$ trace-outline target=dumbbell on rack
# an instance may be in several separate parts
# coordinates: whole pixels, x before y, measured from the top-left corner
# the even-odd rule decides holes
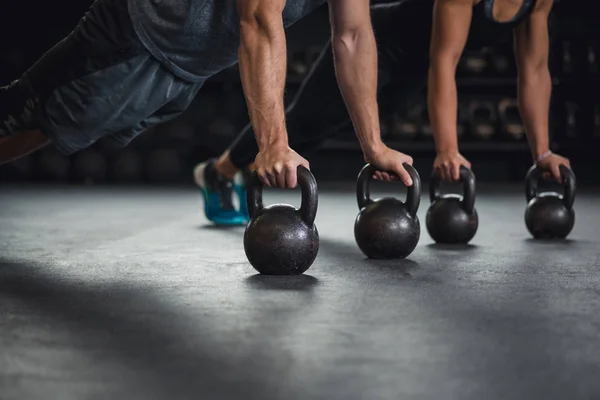
[[[395,114],[391,119],[389,136],[391,140],[415,140],[421,132],[421,138],[428,141],[432,139],[433,133],[433,129],[430,120],[426,103],[417,103],[407,108],[405,112]],[[462,137],[466,131],[465,127],[466,113],[465,108],[463,103],[459,103],[457,114],[457,133],[458,137]]]
[[[304,76],[308,71],[309,67],[306,63],[304,59],[304,54],[301,52],[295,52],[290,54],[288,58],[289,59],[288,64],[288,74],[290,77],[299,78]]]
[[[288,71],[291,77],[298,79],[302,78],[307,74],[318,57],[321,51],[321,47],[310,47],[312,48],[304,49],[291,53],[288,58]]]
[[[464,77],[475,77],[483,75],[489,66],[489,64],[484,55],[485,54],[479,53],[469,53],[464,55],[460,60],[458,66],[457,76]]]
[[[415,140],[418,136],[421,130],[423,111],[426,106],[424,102],[417,102],[410,105],[406,105],[406,108],[401,112],[395,114],[391,122],[390,139],[397,140]]]
[[[520,114],[517,99],[511,98],[503,98],[498,104],[498,115],[502,131],[507,134],[513,139],[519,141],[525,137],[525,131]]]
[[[389,134],[390,140],[413,140],[417,137],[418,133],[418,127],[416,123],[412,121],[403,113],[396,113],[391,119],[390,125],[391,127]]]
[[[496,107],[492,101],[484,100],[472,100],[468,106],[469,123],[472,135],[477,138],[486,141],[491,139],[496,132],[497,112]]]

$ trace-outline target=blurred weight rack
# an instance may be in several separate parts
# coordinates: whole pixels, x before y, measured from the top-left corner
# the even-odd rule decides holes
[[[556,74],[561,82],[553,93],[555,104],[554,111],[557,117],[557,124],[560,128],[554,136],[554,140],[561,151],[568,153],[577,154],[581,157],[591,153],[595,153],[600,141],[600,64],[598,58],[600,54],[600,34],[597,17],[592,10],[586,10],[585,6],[590,6],[582,1],[564,1],[560,3],[560,13],[556,26],[556,38],[553,46],[556,56]]]
[[[524,129],[517,106],[517,77],[512,40],[501,45],[476,52],[466,52],[461,59],[457,73],[457,83],[459,96],[458,129],[460,150],[473,164],[479,181],[522,181],[524,173],[531,164],[531,158]],[[571,158],[580,183],[597,183],[597,161],[594,156],[600,140],[600,65],[597,58],[600,54],[600,32],[597,28],[596,14],[589,9],[589,1],[556,1],[550,22],[551,39],[550,64],[553,87],[550,114],[550,133],[551,149]],[[389,146],[412,155],[424,180],[429,176],[435,155],[424,93],[421,101],[415,101],[391,117],[381,119],[382,135]],[[337,155],[342,150],[359,153],[359,147],[352,131],[329,143],[323,149],[326,153],[320,163],[310,160],[314,170],[316,166],[325,173],[331,170],[330,177],[341,176],[346,171],[358,170],[363,160],[356,156],[353,167],[336,168],[339,160],[353,160],[347,156]],[[354,177],[348,172],[346,178]]]
[[[220,154],[248,122],[248,117],[237,67],[233,67],[208,80],[189,110],[180,118],[154,128],[136,138],[126,149],[117,149],[105,140],[71,157],[65,157],[50,148],[0,168],[0,180],[31,180],[96,183],[174,183],[191,181],[191,168],[198,162]],[[461,152],[477,165],[478,179],[520,179],[531,161],[516,101],[516,72],[511,41],[501,46],[463,55],[457,74],[459,94],[458,130]],[[600,140],[600,106],[598,61],[599,35],[591,18],[577,1],[562,1],[556,5],[552,23],[551,68],[554,83],[551,116],[551,133],[553,149],[579,159],[594,149]],[[434,149],[424,94],[394,115],[381,117],[382,135],[389,146],[413,155],[423,178],[427,177],[434,157]],[[293,97],[329,36],[328,14],[326,6],[292,27],[288,33],[288,80],[286,90],[287,102]],[[320,152],[311,157],[311,167],[321,179],[353,179],[363,161],[353,132],[349,130],[324,145]],[[40,54],[27,54],[20,56],[21,66],[13,68],[10,75],[0,77],[3,84],[16,76],[14,71],[26,68]],[[54,37],[49,43],[55,43],[61,37]],[[71,24],[77,23],[73,13]]]

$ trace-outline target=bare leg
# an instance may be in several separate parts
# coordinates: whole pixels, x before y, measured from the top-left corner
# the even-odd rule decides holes
[[[39,130],[31,130],[3,137],[0,137],[0,165],[13,161],[29,154],[44,147],[50,143],[50,139]]]

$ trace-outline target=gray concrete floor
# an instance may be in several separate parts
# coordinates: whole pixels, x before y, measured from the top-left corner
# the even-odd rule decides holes
[[[531,241],[523,223],[524,200],[522,190],[482,192],[476,201],[481,224],[472,246],[458,249],[433,246],[423,224],[428,199],[421,200],[421,243],[407,261],[377,262],[365,260],[354,243],[352,227],[357,210],[352,190],[322,190],[317,220],[322,246],[316,262],[304,277],[261,277],[246,262],[241,242],[243,230],[211,228],[201,214],[201,198],[196,190],[75,187],[3,187],[0,191],[0,400],[136,399],[385,400],[408,399],[598,399],[600,394],[600,296],[598,195],[579,193],[576,202],[577,223],[570,240],[556,244]],[[299,203],[298,193],[267,193],[264,200]]]

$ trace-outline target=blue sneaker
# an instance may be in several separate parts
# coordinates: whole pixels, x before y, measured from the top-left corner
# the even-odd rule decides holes
[[[217,225],[244,225],[249,221],[246,204],[246,194],[245,187],[242,182],[235,183],[234,180],[228,179],[219,174],[214,167],[214,159],[200,164],[194,170],[194,178],[196,183],[203,192],[204,200],[204,207],[206,218]],[[235,192],[239,197],[242,210],[236,210],[233,203],[233,195]]]

